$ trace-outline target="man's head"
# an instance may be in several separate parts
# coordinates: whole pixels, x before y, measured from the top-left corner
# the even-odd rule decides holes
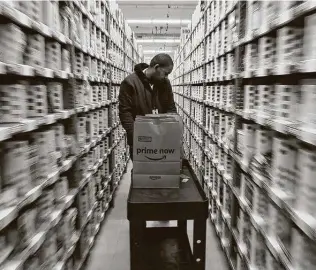
[[[150,63],[149,71],[150,75],[150,79],[154,82],[158,82],[163,80],[168,77],[168,75],[172,72],[174,64],[172,58],[167,54],[161,53],[153,57]]]

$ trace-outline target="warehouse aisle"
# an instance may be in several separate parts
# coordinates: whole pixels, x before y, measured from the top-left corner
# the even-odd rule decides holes
[[[129,270],[129,228],[126,211],[127,199],[130,184],[132,163],[128,165],[127,173],[124,176],[115,198],[115,207],[109,212],[97,237],[95,245],[87,262],[86,270]],[[221,248],[212,224],[208,220],[207,241],[207,265],[206,270],[228,270],[229,268],[224,254]],[[189,235],[192,230],[192,225],[189,221],[188,225]]]

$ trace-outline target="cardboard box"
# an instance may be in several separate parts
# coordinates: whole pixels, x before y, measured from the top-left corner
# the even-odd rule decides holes
[[[134,161],[133,164],[133,173],[136,174],[145,174],[164,175],[180,175],[181,163],[179,162],[144,162]]]
[[[159,175],[147,174],[149,175],[141,174],[137,174],[133,173],[132,182],[132,187],[135,188],[179,188],[180,184],[180,175]]]
[[[133,160],[135,161],[169,162],[175,162],[180,161],[180,150],[182,138],[182,134],[179,121],[174,117],[158,115],[156,116],[137,117],[134,126]]]
[[[149,115],[137,117],[134,126],[133,163],[134,163],[132,184],[133,188],[179,188],[180,182],[181,156],[182,137],[183,133],[182,122],[178,115]]]

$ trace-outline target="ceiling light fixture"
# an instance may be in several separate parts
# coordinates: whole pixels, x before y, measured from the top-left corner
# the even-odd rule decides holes
[[[137,43],[180,43],[180,39],[136,39]]]
[[[131,19],[125,21],[129,24],[159,24],[159,23],[163,24],[167,23],[168,24],[188,24],[192,21],[191,20],[173,19]]]

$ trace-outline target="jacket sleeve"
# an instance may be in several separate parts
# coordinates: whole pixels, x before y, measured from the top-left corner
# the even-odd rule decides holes
[[[133,91],[133,87],[130,85],[125,81],[123,81],[120,86],[119,99],[119,117],[123,127],[126,131],[128,144],[131,145],[133,144],[133,130],[134,126],[133,109],[132,99]]]
[[[169,79],[167,79],[167,88],[166,86],[167,94],[166,92],[167,96],[167,103],[168,101],[167,108],[167,113],[177,113],[177,110],[175,105],[174,98],[172,90],[172,87]]]

